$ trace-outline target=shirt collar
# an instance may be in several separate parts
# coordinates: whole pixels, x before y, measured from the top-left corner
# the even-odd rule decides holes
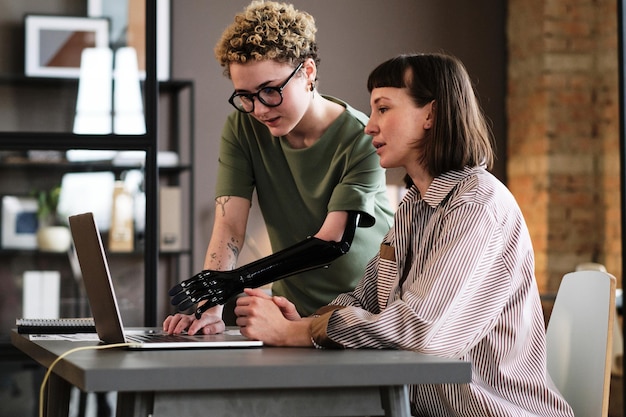
[[[427,204],[433,208],[435,208],[440,205],[443,201],[457,185],[460,182],[469,176],[484,170],[484,167],[465,167],[464,169],[456,171],[449,171],[442,174],[433,180],[424,196],[422,198]],[[415,186],[410,189],[419,195],[419,192]]]

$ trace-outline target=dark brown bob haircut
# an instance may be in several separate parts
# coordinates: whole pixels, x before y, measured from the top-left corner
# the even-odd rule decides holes
[[[370,93],[373,89],[385,87],[406,88],[418,107],[422,107],[434,100],[435,118],[430,134],[420,145],[422,158],[419,162],[426,167],[430,175],[436,177],[451,170],[461,170],[466,167],[483,166],[490,170],[493,166],[494,154],[491,132],[478,101],[473,85],[465,68],[461,61],[453,56],[441,53],[429,54],[405,54],[397,56],[381,64],[370,73],[367,86]]]

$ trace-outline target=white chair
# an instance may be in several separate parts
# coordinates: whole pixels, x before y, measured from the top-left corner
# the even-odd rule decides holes
[[[618,376],[623,376],[623,367],[622,362],[624,341],[621,327],[617,318],[613,320],[612,353],[612,374]],[[603,264],[592,262],[585,262],[577,265],[575,271],[590,270],[595,270],[605,272],[607,272],[606,268]],[[621,309],[622,289],[616,289],[616,308]]]
[[[590,270],[595,270],[605,272],[607,272],[606,268],[603,264],[592,262],[585,262],[577,265],[575,270],[577,271]]]
[[[548,372],[559,390],[571,406],[576,417],[606,417],[608,413],[609,394],[612,357],[611,353],[613,324],[615,313],[615,292],[616,282],[615,277],[605,272],[594,270],[583,270],[566,274],[560,285],[549,321],[546,335]]]

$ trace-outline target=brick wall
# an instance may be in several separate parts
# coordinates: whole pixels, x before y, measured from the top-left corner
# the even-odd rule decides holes
[[[535,249],[537,281],[542,292],[555,292],[563,274],[573,270],[578,263],[592,261],[604,264],[617,278],[620,288],[622,273],[620,219],[619,121],[617,0],[509,0],[507,23],[508,53],[507,130],[507,166],[508,186],[516,197],[525,215]]]

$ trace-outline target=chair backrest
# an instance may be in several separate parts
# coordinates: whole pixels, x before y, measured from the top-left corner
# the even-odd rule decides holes
[[[612,375],[623,376],[623,367],[622,362],[624,347],[624,341],[623,334],[619,320],[615,319],[613,322],[612,345],[612,367],[611,371]],[[606,268],[603,264],[592,262],[585,262],[577,265],[575,271],[588,270],[597,270],[607,272]],[[616,298],[615,302],[617,311],[619,311],[621,307],[622,289],[616,289]]]
[[[585,262],[577,265],[575,270],[577,271],[588,270],[595,270],[605,272],[607,272],[606,268],[603,264],[592,262]]]
[[[548,371],[556,386],[571,406],[576,417],[604,417],[608,415],[608,405],[612,356],[611,353],[613,322],[615,318],[615,292],[616,282],[615,277],[605,272],[594,270],[584,270],[566,274],[561,282],[547,328],[546,340],[547,348],[547,363]]]

